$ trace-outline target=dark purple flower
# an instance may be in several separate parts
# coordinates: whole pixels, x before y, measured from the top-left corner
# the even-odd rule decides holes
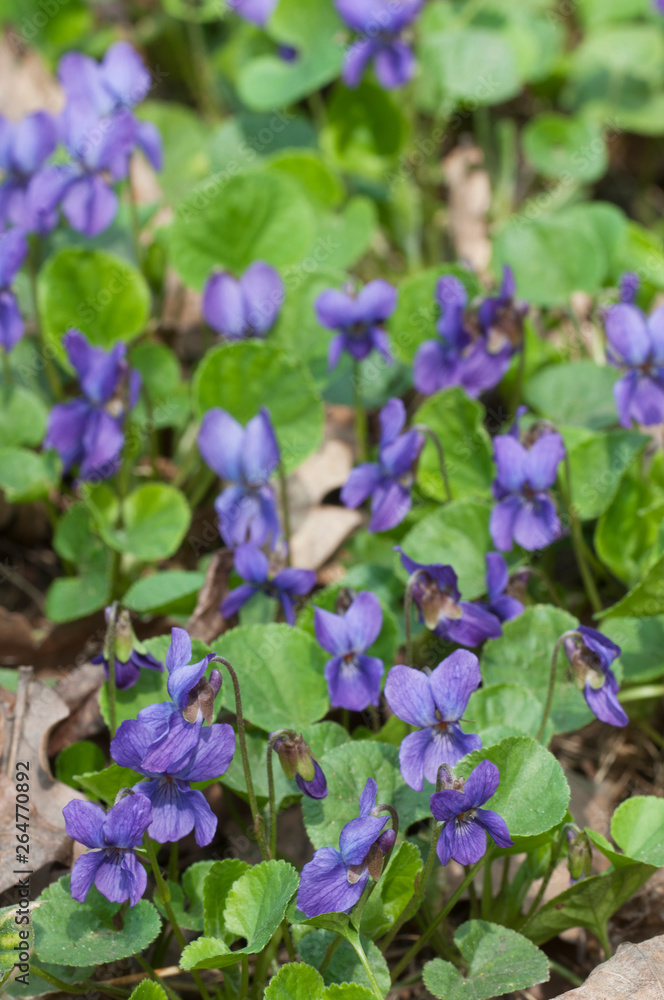
[[[147,884],[147,874],[134,849],[141,845],[144,834],[152,819],[152,809],[145,797],[137,795],[126,795],[106,813],[96,804],[79,800],[70,801],[63,809],[68,836],[92,850],[78,858],[73,867],[71,878],[71,896],[78,901],[84,902],[93,883],[109,901],[120,903],[128,900],[132,908],[144,894]]]
[[[69,102],[88,104],[97,119],[107,119],[121,111],[133,127],[133,145],[139,145],[156,171],[162,167],[162,146],[159,131],[153,123],[140,121],[130,114],[131,110],[145,99],[152,86],[151,77],[138,53],[127,42],[121,41],[110,46],[100,63],[78,52],[67,53],[60,61],[58,68],[58,77]]]
[[[509,345],[492,354],[483,336],[473,337],[467,327],[465,315],[468,296],[463,283],[456,277],[447,275],[441,278],[437,286],[436,298],[443,311],[437,325],[438,339],[426,341],[419,347],[414,360],[414,382],[417,389],[424,394],[431,395],[440,390],[460,386],[472,397],[478,396],[481,392],[498,384],[507,370],[513,350]]]
[[[230,340],[248,339],[254,337],[264,337],[274,325],[284,302],[284,284],[278,272],[264,261],[255,261],[238,280],[226,272],[216,272],[208,280],[203,293],[203,313],[206,321],[213,330]]]
[[[155,669],[163,672],[164,666],[146,651],[144,645],[136,638],[127,610],[121,610],[114,625],[115,677],[115,685],[118,690],[125,690],[132,687],[139,679],[141,668]],[[105,675],[109,680],[109,664],[111,652],[109,635],[102,652],[90,661],[96,664],[103,663]],[[107,624],[108,625],[114,610],[110,606],[104,610]]]
[[[137,402],[141,381],[137,372],[130,370],[125,359],[126,345],[118,342],[110,352],[91,346],[80,331],[72,329],[65,336],[62,341],[72,365],[76,371],[85,397],[54,406],[50,414],[44,448],[53,448],[60,454],[65,473],[74,465],[79,465],[79,480],[108,478],[117,471],[124,442],[123,424],[126,414]]]
[[[276,7],[278,0],[227,0],[228,7],[245,21],[255,24],[261,27],[266,24]]]
[[[284,772],[290,781],[294,778],[301,791],[310,798],[319,799],[325,798],[328,793],[327,783],[324,773],[303,737],[291,731],[284,731],[274,740],[273,747],[279,758]],[[276,734],[270,734],[271,738]]]
[[[624,376],[614,385],[614,394],[621,426],[630,427],[633,420],[644,425],[655,425],[664,421],[664,306],[660,306],[648,318],[637,306],[624,303],[609,307],[604,324],[609,344],[607,355],[610,362],[625,371]]]
[[[388,0],[335,0],[335,5],[339,13],[348,26],[362,36],[347,50],[343,72],[343,79],[347,86],[354,88],[359,85],[369,63],[373,61],[375,71],[380,84],[386,89],[394,89],[402,86],[410,80],[414,73],[415,61],[411,47],[401,37],[403,32],[417,17],[425,0],[402,0],[398,3]]]
[[[318,320],[326,328],[339,331],[330,343],[328,355],[329,371],[333,370],[338,364],[342,351],[347,351],[355,361],[362,361],[376,348],[388,364],[391,360],[388,338],[382,325],[396,309],[397,292],[388,282],[378,279],[369,283],[354,296],[345,291],[329,289],[321,293],[316,300],[315,307]]]
[[[619,287],[620,301],[624,304],[633,304],[636,298],[640,285],[640,278],[635,272],[626,272],[621,275]]]
[[[221,674],[214,669],[208,681],[204,676],[209,663],[215,654],[208,654],[195,664],[189,664],[192,654],[191,640],[185,630],[173,627],[171,644],[166,657],[170,702],[152,705],[138,712],[137,720],[124,720],[111,743],[111,757],[121,766],[132,768],[149,779],[134,786],[135,792],[149,798],[152,804],[152,821],[148,831],[151,837],[161,843],[178,840],[194,829],[197,843],[202,847],[211,842],[216,829],[217,821],[202,793],[190,787],[190,783],[214,779],[226,772],[234,755],[236,737],[229,724],[210,724],[213,717],[214,699],[221,686]]]
[[[384,672],[384,665],[380,659],[365,655],[365,651],[374,643],[382,628],[382,610],[377,597],[371,592],[360,592],[342,616],[319,608],[314,608],[314,621],[316,637],[321,647],[333,655],[324,668],[332,706],[363,712],[370,704],[378,706],[381,682]]]
[[[206,464],[221,478],[229,484],[215,502],[221,536],[227,546],[234,547],[248,541],[258,546],[268,543],[275,544],[281,532],[274,491],[269,482],[280,462],[280,452],[269,413],[265,408],[243,428],[230,414],[218,407],[205,413],[198,437],[199,450]]]
[[[486,562],[487,570],[486,577],[488,601],[484,606],[503,623],[517,617],[523,613],[524,607],[521,601],[507,593],[509,582],[509,573],[506,561],[500,553],[493,552],[486,554]]]
[[[442,865],[447,865],[451,859],[462,865],[474,864],[483,857],[487,849],[487,833],[500,848],[507,848],[513,845],[504,819],[492,810],[479,808],[494,795],[499,784],[500,776],[497,766],[488,760],[482,760],[466,780],[454,779],[453,786],[431,795],[430,803],[433,816],[439,822],[444,823],[437,845],[437,854]]]
[[[4,171],[5,176],[0,187],[0,228],[9,224],[19,226],[26,232],[47,232],[54,226],[57,219],[56,213],[51,213],[51,218],[41,218],[35,212],[28,193],[31,180],[36,176],[57,145],[57,127],[53,118],[45,110],[27,115],[16,124],[0,115],[0,170]]]
[[[579,626],[574,635],[567,636],[564,641],[564,647],[578,683],[591,710],[600,720],[608,724],[621,727],[627,725],[629,720],[617,697],[619,686],[611,667],[612,662],[621,654],[621,648],[597,630],[586,626]]]
[[[460,601],[457,576],[452,566],[439,564],[419,564],[409,557],[397,545],[394,550],[400,552],[402,565],[411,576],[412,598],[420,613],[420,620],[439,637],[447,641],[471,647],[477,646],[486,639],[499,637],[502,633],[499,619],[487,609],[471,602]]]
[[[424,778],[435,784],[438,771],[442,764],[455,765],[463,756],[483,746],[478,735],[464,733],[459,724],[471,694],[482,683],[478,658],[466,650],[456,650],[439,664],[430,675],[403,665],[394,666],[389,672],[385,687],[385,698],[396,716],[411,725],[420,726],[419,730],[406,736],[401,744],[399,756],[402,778],[413,789],[422,791]]]
[[[28,245],[24,232],[18,228],[13,228],[0,235],[0,345],[8,354],[24,334],[24,322],[15,296],[10,287],[28,252]]]
[[[370,875],[376,882],[380,876],[383,858],[394,845],[396,835],[392,829],[382,832],[388,817],[374,816],[377,787],[375,779],[369,779],[360,797],[360,816],[346,824],[340,833],[339,850],[326,846],[315,852],[313,860],[303,867],[297,898],[297,907],[309,918],[332,912],[349,912],[361,897]]]
[[[236,548],[234,558],[235,569],[246,582],[229,593],[221,607],[221,613],[225,618],[229,618],[257,593],[261,592],[280,601],[287,622],[291,625],[295,625],[295,598],[310,593],[316,582],[316,573],[310,570],[291,568],[285,568],[270,578],[268,557],[257,547],[249,542]]]
[[[499,501],[491,511],[490,532],[495,547],[502,551],[509,551],[515,542],[528,551],[544,548],[560,537],[561,527],[555,504],[548,491],[555,482],[559,465],[566,455],[562,437],[556,432],[544,429],[539,435],[529,435],[523,444],[518,438],[518,420],[512,432],[494,438],[494,457],[497,467],[497,475],[492,487],[494,497]]]
[[[527,304],[517,301],[515,297],[516,288],[512,268],[504,264],[502,285],[498,295],[486,298],[479,307],[478,318],[488,351],[493,356],[510,357],[514,350],[523,344],[523,322],[528,310]]]
[[[357,508],[371,495],[371,517],[368,531],[373,532],[387,531],[399,524],[404,519],[412,504],[411,492],[414,480],[414,470],[425,442],[424,435],[415,429],[401,434],[406,421],[405,406],[399,398],[392,398],[380,412],[381,433],[377,463],[364,463],[353,469],[341,492],[341,500],[348,507]]]

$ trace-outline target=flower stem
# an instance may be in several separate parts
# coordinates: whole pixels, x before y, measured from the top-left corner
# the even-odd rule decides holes
[[[551,848],[551,857],[541,884],[534,900],[521,921],[518,925],[520,933],[524,930],[534,917],[548,885],[553,875],[559,860],[562,846],[563,830],[556,842]]]
[[[240,992],[239,994],[240,1000],[245,1000],[248,996],[249,970],[248,955],[243,955],[241,962],[241,979]]]
[[[436,916],[427,929],[395,967],[392,973],[392,982],[396,981],[399,976],[408,966],[413,959],[434,934],[437,928],[449,914],[465,890],[472,882],[476,874],[480,870],[486,859],[486,854],[468,870],[464,879],[445,905]]]
[[[175,937],[182,951],[186,946],[186,941],[170,904],[170,889],[164,880],[160,870],[154,844],[150,837],[146,833],[144,841],[157,886],[157,894],[166,912],[168,920],[171,925]],[[199,973],[191,969],[191,974],[203,1000],[211,1000],[210,996]]]
[[[358,461],[362,463],[366,462],[368,457],[368,438],[366,414],[362,402],[360,364],[357,360],[354,364],[354,369],[352,379],[354,395],[355,419],[355,425],[357,449],[358,453]]]
[[[392,928],[381,943],[381,950],[385,953],[403,925],[413,917],[419,908],[424,897],[436,860],[436,847],[442,824],[432,823],[431,839],[426,863],[423,870],[415,881],[413,895]]]
[[[86,995],[91,992],[95,992],[104,993],[112,997],[124,997],[128,996],[128,991],[123,989],[105,985],[102,981],[93,982],[86,980],[78,984],[68,984],[64,982],[45,970],[30,964],[30,972],[42,979],[65,994]]]
[[[278,472],[280,483],[281,498],[282,504],[284,528],[284,533],[286,544],[286,561],[289,568],[292,564],[291,543],[291,523],[287,484],[287,479],[284,466],[282,461],[279,462]]]
[[[354,949],[367,975],[372,991],[379,997],[384,1000],[384,994],[381,990],[362,946],[359,933],[353,929],[349,928],[347,932],[347,939]]]
[[[587,557],[583,532],[576,507],[572,502],[571,469],[568,453],[565,453],[565,472],[566,484],[564,490],[561,489],[570,520],[570,530],[575,557],[587,597],[595,613],[601,613],[604,608]]]
[[[223,664],[227,669],[230,675],[234,690],[238,738],[242,760],[248,797],[254,826],[254,830],[263,860],[269,860],[269,854],[264,834],[262,817],[259,812],[251,772],[247,747],[240,688],[236,671],[227,659],[217,654],[211,661]]]
[[[107,649],[108,657],[108,667],[109,675],[107,687],[108,691],[109,719],[109,727],[111,738],[115,737],[117,729],[116,694],[115,656],[116,634],[116,627],[118,608],[118,604],[114,601],[112,605],[108,629]]]
[[[268,792],[269,806],[269,844],[270,858],[276,858],[277,822],[274,783],[273,762],[274,743],[285,730],[280,730],[271,734],[268,744],[266,761],[267,767]]]
[[[41,242],[39,236],[33,236],[30,241],[29,251],[27,259],[27,265],[35,323],[37,332],[40,342],[45,371],[51,392],[57,401],[63,398],[62,386],[48,346],[46,343],[40,316],[38,288],[37,279],[40,261],[41,249]]]
[[[546,726],[552,708],[555,692],[557,672],[557,661],[560,648],[566,638],[570,636],[579,634],[574,630],[567,630],[557,641],[552,656],[547,697],[543,712],[542,719],[536,736],[537,742],[542,742],[545,734]]]
[[[443,446],[439,436],[430,428],[426,425],[422,424],[415,424],[413,429],[425,434],[434,445],[438,456],[440,472],[446,500],[446,502],[452,501],[452,496],[446,464]]]

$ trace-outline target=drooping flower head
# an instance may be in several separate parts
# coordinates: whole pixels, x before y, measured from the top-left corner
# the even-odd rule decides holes
[[[258,546],[268,543],[275,544],[281,532],[274,491],[268,481],[279,465],[280,457],[279,449],[269,413],[265,408],[243,428],[230,414],[219,408],[213,408],[205,414],[198,437],[199,450],[207,465],[229,484],[215,502],[221,536],[227,546],[234,547],[248,541]]]
[[[260,27],[264,26],[277,6],[278,0],[226,0],[228,7],[244,20]]]
[[[414,790],[422,790],[424,778],[435,784],[439,768],[444,764],[453,765],[469,752],[481,748],[481,740],[477,735],[464,733],[459,725],[471,694],[482,681],[477,656],[465,650],[456,650],[439,664],[430,674],[402,665],[394,666],[389,672],[385,687],[385,698],[396,716],[411,725],[420,726],[419,730],[406,736],[401,744],[399,756],[401,772],[405,782]]]
[[[347,291],[328,289],[320,294],[315,303],[317,318],[324,327],[338,332],[330,343],[328,357],[330,372],[337,366],[342,352],[346,350],[355,361],[364,360],[375,348],[389,364],[391,360],[388,337],[382,325],[396,309],[397,295],[396,289],[384,280],[378,279],[370,282],[354,296]]]
[[[52,407],[43,447],[55,449],[61,457],[65,472],[78,464],[80,480],[108,478],[117,471],[124,442],[123,424],[127,413],[137,403],[141,382],[139,374],[130,369],[125,358],[126,344],[117,343],[110,352],[91,346],[79,330],[71,330],[62,338],[69,360],[76,371],[83,397]]]
[[[378,462],[362,464],[353,469],[341,492],[341,500],[348,507],[357,508],[371,495],[371,517],[368,530],[372,532],[387,531],[399,524],[405,517],[412,505],[411,491],[413,486],[416,466],[425,442],[424,436],[420,431],[411,430],[401,434],[406,421],[406,411],[402,400],[393,397],[380,411],[381,434],[378,452]]]
[[[412,599],[418,609],[421,621],[438,636],[446,641],[474,648],[488,638],[498,638],[502,633],[500,621],[491,610],[470,602],[461,601],[457,575],[451,566],[439,564],[421,564],[407,556],[397,545],[394,550],[400,552],[402,565],[411,576],[410,586]]]
[[[287,622],[291,625],[295,625],[295,601],[297,597],[309,593],[316,584],[316,573],[310,570],[291,568],[282,569],[271,578],[268,557],[255,545],[248,543],[237,546],[234,556],[235,569],[246,582],[229,593],[221,607],[221,613],[224,618],[230,618],[257,593],[261,592],[280,601]]]
[[[204,674],[214,653],[208,654],[195,664],[189,664],[192,654],[191,640],[185,630],[173,627],[171,645],[167,653],[168,691],[172,701],[149,706],[138,713],[137,720],[124,720],[111,743],[111,755],[116,763],[131,768],[149,779],[134,786],[135,792],[148,798],[152,805],[152,820],[148,832],[159,843],[176,841],[193,830],[199,847],[210,844],[218,822],[202,793],[190,787],[190,783],[214,779],[222,775],[229,767],[235,751],[235,737],[232,725],[212,723],[215,696],[222,685],[219,670],[213,670],[208,681]]]
[[[498,384],[507,370],[514,349],[509,344],[494,352],[488,349],[486,339],[480,335],[473,337],[466,320],[467,292],[462,282],[454,276],[446,275],[439,280],[436,291],[436,299],[442,311],[437,327],[438,339],[423,342],[418,349],[414,361],[414,384],[422,394],[431,395],[440,390],[461,386],[472,398]]]
[[[515,542],[528,551],[544,548],[560,537],[561,527],[555,504],[549,492],[557,477],[558,466],[565,456],[565,448],[560,434],[546,427],[528,433],[522,441],[518,439],[518,418],[512,432],[494,437],[494,457],[497,467],[497,475],[492,487],[493,494],[498,502],[491,512],[490,531],[494,546],[501,551],[509,551]]]
[[[415,61],[411,47],[402,37],[404,30],[416,20],[425,0],[401,0],[400,4],[389,0],[335,0],[335,6],[347,25],[361,36],[347,51],[343,71],[343,79],[348,87],[354,88],[359,85],[369,64],[373,62],[376,75],[381,85],[386,89],[394,89],[402,86],[410,80],[414,73]]]
[[[69,101],[77,105],[87,104],[98,120],[108,119],[123,113],[133,129],[133,144],[140,147],[155,170],[162,169],[162,150],[160,133],[153,123],[140,121],[130,112],[146,98],[152,86],[151,77],[140,56],[130,44],[122,40],[111,45],[100,62],[78,52],[70,52],[63,56],[58,66],[58,78]]]
[[[90,661],[95,664],[103,664],[105,675],[109,679],[109,665],[113,649],[115,660],[115,685],[118,690],[130,689],[138,680],[142,668],[154,669],[163,672],[164,666],[151,655],[135,635],[128,612],[122,609],[116,616],[114,607],[106,607],[105,612],[107,627],[107,635],[103,651]]]
[[[284,773],[290,781],[294,778],[301,791],[310,798],[319,799],[325,798],[328,793],[327,782],[323,771],[308,745],[302,736],[290,730],[284,730],[277,733],[270,734],[273,750],[277,753]]]
[[[297,907],[309,918],[331,912],[349,912],[359,900],[370,877],[376,882],[380,877],[384,856],[392,849],[397,836],[393,829],[383,830],[388,817],[375,815],[382,809],[375,806],[377,791],[375,779],[369,779],[360,797],[360,816],[346,824],[340,833],[339,850],[332,847],[324,847],[315,852],[313,860],[303,867],[297,898]]]
[[[527,304],[516,300],[516,289],[513,271],[509,265],[504,265],[502,284],[498,295],[485,298],[478,311],[478,318],[489,353],[493,355],[502,354],[505,348],[511,352],[522,345],[524,319],[528,310]]]
[[[8,354],[24,334],[24,324],[15,295],[10,287],[28,252],[28,245],[25,235],[21,229],[13,228],[0,235],[0,345]]]
[[[623,727],[628,724],[628,717],[618,700],[619,685],[611,667],[614,660],[620,655],[621,649],[607,637],[598,631],[588,626],[580,626],[576,631],[566,637],[563,644],[574,673],[578,686],[582,690],[587,703],[594,714],[602,721],[611,725]]]
[[[523,603],[507,591],[510,583],[509,572],[506,561],[500,553],[491,552],[486,554],[486,564],[487,568],[486,579],[488,600],[484,607],[502,622],[508,621],[522,614],[524,609]]]
[[[332,706],[344,708],[353,711],[362,711],[370,705],[378,706],[384,666],[380,659],[366,655],[366,650],[374,643],[381,631],[383,615],[378,598],[372,593],[364,591],[357,595],[344,615],[337,614],[318,608],[314,608],[314,621],[316,637],[321,647],[333,655],[324,668]]]
[[[256,261],[237,279],[227,272],[215,272],[207,281],[203,295],[203,313],[206,321],[213,330],[230,340],[239,340],[265,336],[274,325],[284,302],[284,283],[278,272],[264,261]]]
[[[132,908],[144,894],[147,884],[147,873],[133,849],[140,846],[151,821],[152,811],[149,801],[144,796],[128,795],[121,799],[106,813],[99,805],[75,799],[63,807],[67,836],[91,849],[75,861],[71,877],[71,896],[79,902],[84,902],[93,884],[109,901],[120,903],[128,900]]]
[[[487,833],[499,847],[505,848],[513,846],[505,820],[494,811],[481,808],[496,793],[500,778],[499,771],[495,764],[483,759],[465,780],[458,777],[442,790],[431,795],[430,803],[433,816],[438,821],[444,823],[437,845],[437,854],[442,865],[447,865],[451,859],[462,865],[474,864],[483,857],[487,849]]]
[[[29,196],[29,186],[57,145],[57,126],[51,115],[43,110],[25,116],[15,124],[0,115],[0,168],[5,175],[0,187],[0,230],[8,225],[18,226],[26,232],[47,233],[57,221],[55,213],[48,219],[39,217],[33,210],[32,200]]]
[[[626,373],[614,385],[614,395],[620,423],[625,427],[630,427],[633,421],[648,426],[664,422],[664,305],[657,308],[648,317],[636,306],[625,301],[609,308],[606,314],[605,325],[608,342],[607,356],[610,362]]]

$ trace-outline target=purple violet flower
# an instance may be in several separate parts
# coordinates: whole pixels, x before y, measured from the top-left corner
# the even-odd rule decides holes
[[[159,843],[177,841],[194,829],[198,846],[208,845],[214,837],[217,821],[202,793],[190,787],[190,783],[216,779],[229,768],[235,749],[235,735],[231,725],[212,723],[215,696],[222,685],[219,670],[213,670],[208,682],[204,675],[213,653],[194,664],[188,664],[192,654],[191,640],[185,630],[173,627],[171,644],[166,657],[166,666],[169,672],[168,689],[172,701],[149,706],[139,712],[136,720],[124,720],[111,743],[111,755],[116,763],[131,768],[150,780],[133,786],[136,793],[149,799],[152,805],[152,821],[147,833]]]
[[[57,126],[51,115],[44,111],[27,115],[16,124],[0,115],[0,169],[6,173],[0,187],[0,229],[9,224],[19,226],[26,232],[46,233],[56,224],[57,216],[54,211],[49,218],[41,218],[35,212],[29,192],[31,181],[36,176],[57,145]]]
[[[621,275],[619,286],[620,301],[624,304],[633,304],[636,298],[640,285],[640,278],[635,272],[626,272]]]
[[[268,482],[280,463],[279,448],[268,411],[264,407],[244,428],[228,413],[219,407],[205,413],[198,437],[198,446],[204,461],[218,476],[229,484],[215,501],[220,533],[226,545],[234,547],[248,541],[258,546],[268,543],[275,545],[281,532],[274,490]]]
[[[221,613],[224,618],[229,618],[237,613],[241,607],[257,593],[261,592],[280,601],[287,623],[291,625],[295,625],[295,598],[310,593],[316,582],[316,573],[310,570],[291,568],[283,569],[270,579],[268,558],[257,546],[248,543],[237,546],[234,556],[234,566],[239,575],[247,582],[230,592],[221,606]]]
[[[523,341],[523,323],[528,310],[528,304],[517,301],[515,297],[516,289],[513,271],[508,265],[504,265],[502,284],[498,295],[485,298],[479,309],[478,318],[489,353],[494,356],[498,355],[511,357],[515,349],[521,346]]]
[[[564,641],[564,647],[578,683],[590,708],[597,718],[608,724],[621,727],[627,725],[630,720],[616,697],[620,687],[610,666],[621,653],[621,648],[597,630],[586,626],[580,626],[576,631],[579,635],[568,635]]]
[[[486,562],[487,570],[486,577],[488,601],[483,606],[502,622],[508,621],[521,615],[524,610],[524,605],[517,598],[510,595],[507,591],[509,583],[509,572],[506,561],[500,553],[493,552],[486,554]]]
[[[6,353],[10,352],[24,334],[24,322],[15,296],[10,287],[28,252],[28,245],[24,232],[18,228],[13,228],[0,235],[0,345]]]
[[[336,9],[348,26],[362,36],[347,50],[342,77],[348,87],[355,88],[359,85],[369,63],[373,61],[377,78],[384,89],[394,89],[402,86],[412,78],[415,67],[415,59],[411,47],[401,37],[405,29],[416,20],[425,0],[402,0],[398,4],[388,0],[335,0]]]
[[[393,846],[396,838],[394,830],[382,831],[389,817],[374,815],[377,787],[375,779],[368,779],[359,801],[360,816],[343,826],[339,840],[339,850],[332,847],[324,847],[315,852],[313,860],[303,867],[297,898],[297,906],[309,919],[330,912],[349,912],[359,900],[370,876],[377,881],[381,874],[383,858]]]
[[[80,331],[72,329],[65,336],[62,341],[72,365],[76,371],[84,397],[54,406],[50,414],[44,448],[53,448],[60,454],[65,473],[74,465],[79,465],[79,480],[101,479],[109,478],[117,471],[124,442],[123,424],[126,414],[137,402],[141,381],[139,374],[129,368],[125,359],[126,345],[118,342],[110,352],[91,346]]]
[[[284,283],[278,272],[264,261],[255,261],[238,280],[226,272],[215,272],[207,281],[203,295],[203,314],[208,325],[219,334],[230,340],[237,340],[265,336],[274,325],[284,302]]]
[[[439,768],[444,764],[455,765],[463,756],[483,746],[478,735],[464,733],[459,724],[471,694],[482,683],[478,657],[466,650],[456,650],[439,664],[430,675],[403,665],[396,665],[389,672],[385,687],[385,696],[389,706],[396,716],[411,725],[420,726],[419,730],[406,736],[402,741],[399,754],[401,773],[404,781],[412,788],[421,792],[424,778],[435,784]]]
[[[463,283],[455,276],[442,276],[437,286],[436,298],[443,311],[437,325],[438,339],[426,341],[418,348],[414,361],[414,382],[417,389],[424,394],[431,395],[440,390],[461,386],[469,396],[474,397],[498,384],[508,368],[513,351],[511,344],[494,353],[490,352],[483,336],[473,337],[466,325],[465,313],[468,297]]]
[[[92,849],[75,861],[71,877],[71,896],[79,902],[84,902],[93,883],[102,895],[112,902],[122,903],[128,900],[133,908],[144,894],[147,884],[147,874],[134,849],[140,846],[152,817],[152,809],[146,798],[138,795],[127,795],[119,801],[106,813],[96,804],[79,800],[70,801],[63,810],[68,837]]]
[[[501,849],[513,846],[506,823],[502,817],[492,810],[479,808],[495,794],[500,780],[499,770],[491,761],[483,760],[473,770],[467,779],[454,779],[451,786],[431,795],[430,803],[433,816],[439,822],[444,823],[437,845],[437,854],[442,865],[447,865],[451,859],[462,865],[474,864],[483,857],[487,849],[486,833]]]
[[[360,290],[356,297],[345,291],[329,289],[321,293],[316,300],[315,307],[318,320],[324,327],[338,332],[329,344],[328,361],[330,372],[337,367],[342,351],[347,351],[355,361],[364,360],[375,348],[387,362],[391,363],[388,337],[382,325],[396,309],[397,291],[387,282],[377,278]]]
[[[294,778],[300,790],[309,797],[315,799],[321,799],[326,797],[328,793],[326,778],[322,769],[313,755],[308,745],[301,735],[286,730],[274,740],[273,749],[279,757],[284,772],[289,781]],[[271,738],[276,734],[270,734]]]
[[[68,100],[77,104],[88,104],[98,119],[105,119],[121,111],[132,124],[134,144],[140,147],[155,170],[160,170],[162,166],[162,146],[159,131],[153,123],[140,121],[128,113],[146,98],[152,86],[151,77],[139,54],[126,41],[120,41],[109,47],[100,63],[89,57],[77,52],[71,52],[62,57],[58,66],[58,77]]]
[[[405,406],[399,398],[389,400],[380,413],[381,433],[377,463],[364,463],[353,469],[341,492],[341,500],[347,507],[357,508],[371,495],[371,518],[368,528],[370,532],[387,531],[401,523],[412,506],[411,492],[414,480],[414,470],[425,443],[424,435],[416,429],[401,433],[406,421]]]
[[[232,10],[241,18],[246,21],[261,27],[265,25],[276,8],[278,0],[226,0],[229,7]]]
[[[365,655],[368,648],[374,643],[381,631],[383,615],[379,600],[373,593],[365,591],[358,594],[346,612],[340,615],[314,607],[314,621],[316,638],[322,648],[334,655],[325,665],[325,674],[332,706],[360,712],[371,704],[377,706],[379,702],[381,682],[384,672],[383,662],[378,658]]]
[[[494,457],[497,467],[497,476],[491,489],[497,502],[491,513],[490,534],[497,550],[509,551],[515,542],[528,551],[545,548],[561,535],[561,527],[555,504],[549,492],[555,481],[559,464],[565,457],[565,448],[560,434],[545,428],[537,435],[528,434],[523,442],[519,440],[518,419],[512,431],[494,438]]]
[[[647,318],[637,306],[625,302],[608,308],[605,321],[608,344],[607,357],[612,364],[624,370],[625,374],[614,386],[614,395],[620,423],[625,427],[630,427],[633,421],[648,426],[659,424],[664,420],[664,305],[657,308]]]
[[[114,628],[115,674],[115,685],[118,690],[130,689],[139,679],[141,668],[153,669],[163,672],[164,666],[147,652],[144,645],[137,638],[132,627],[129,614],[126,610],[122,610],[118,616]],[[102,652],[90,661],[95,664],[103,664],[105,676],[109,680],[110,640],[109,635]],[[105,612],[107,627],[113,613],[112,607],[106,607]]]
[[[502,633],[500,622],[496,615],[480,605],[460,600],[457,575],[451,566],[439,564],[420,564],[409,557],[397,545],[394,550],[400,553],[402,565],[412,577],[412,598],[420,613],[420,620],[441,639],[473,648],[488,638],[498,638]]]

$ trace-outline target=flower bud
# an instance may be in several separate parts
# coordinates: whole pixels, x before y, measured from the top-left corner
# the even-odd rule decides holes
[[[566,833],[568,844],[568,853],[567,864],[571,879],[577,881],[591,874],[592,854],[589,838],[586,833],[570,823],[566,828]]]

